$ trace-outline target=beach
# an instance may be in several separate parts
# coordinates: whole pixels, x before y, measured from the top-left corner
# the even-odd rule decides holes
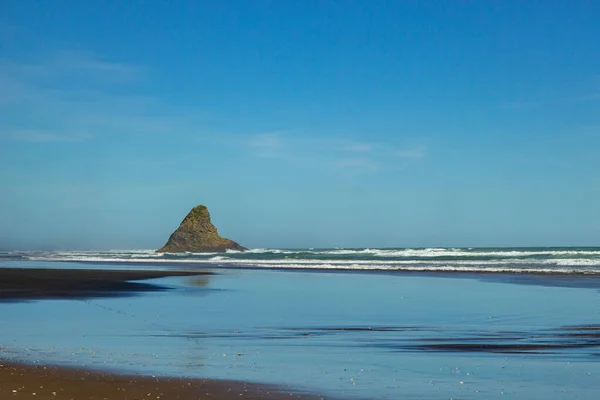
[[[4,358],[3,347],[0,342],[0,398],[31,399],[158,399],[266,399],[316,399],[321,397],[289,391],[280,386],[255,384],[238,381],[233,381],[132,375],[93,371],[79,368],[51,365],[40,365],[39,361],[28,363],[19,363]],[[170,276],[199,276],[211,274],[204,271],[174,271],[71,269],[0,268],[0,301],[29,301],[47,299],[82,299],[130,296],[136,293],[166,290],[163,286],[137,282],[142,280],[155,279]]]
[[[7,363],[0,359],[0,398],[5,399],[81,399],[100,400],[107,399],[124,400],[147,399],[178,399],[182,400],[219,399],[316,399],[320,397],[283,392],[281,388],[265,385],[236,382],[196,379],[153,377],[114,374],[106,372],[97,372],[81,369],[50,366],[37,366]]]
[[[1,330],[0,355],[8,369],[18,367],[20,374],[30,375],[52,366],[61,377],[82,374],[98,377],[107,375],[119,382],[135,377],[135,387],[146,388],[157,379],[178,393],[176,386],[188,379],[194,385],[216,385],[214,391],[228,387],[257,389],[255,396],[265,395],[264,386],[272,395],[309,394],[326,398],[354,399],[407,398],[510,398],[523,399],[561,398],[596,399],[598,392],[600,337],[597,276],[592,274],[481,272],[445,272],[330,270],[306,269],[272,269],[189,262],[170,262],[166,256],[159,262],[124,262],[121,254],[116,261],[85,260],[73,261],[18,259],[1,262],[5,275],[19,268],[24,274],[84,274],[106,278],[109,274],[131,274],[125,282],[149,286],[120,288],[109,295],[95,291],[73,297],[63,296],[3,299],[0,303]]]

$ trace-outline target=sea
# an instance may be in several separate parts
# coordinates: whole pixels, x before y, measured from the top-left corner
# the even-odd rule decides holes
[[[277,269],[324,270],[393,271],[450,272],[541,274],[600,274],[600,247],[545,247],[543,248],[411,248],[381,249],[373,248],[351,249],[338,248],[322,249],[253,249],[246,251],[228,251],[224,253],[157,253],[153,250],[69,251],[43,252],[12,252],[0,253],[0,259],[5,258],[45,261],[69,261],[149,265],[153,263],[177,265],[185,265]]]
[[[0,268],[167,269],[208,271],[211,275],[160,278],[147,281],[169,290],[98,298],[0,302],[0,357],[26,362],[74,366],[156,376],[189,376],[271,383],[336,399],[600,399],[600,248],[536,248],[254,249],[246,252],[161,254],[150,250],[23,252],[0,252]]]

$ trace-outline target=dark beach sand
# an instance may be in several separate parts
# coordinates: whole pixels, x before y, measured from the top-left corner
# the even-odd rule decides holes
[[[71,400],[135,400],[148,399],[181,400],[220,399],[224,400],[233,399],[322,399],[317,396],[303,395],[284,390],[284,388],[257,384],[213,380],[178,378],[131,376],[64,367],[20,365],[0,360],[0,399]]]
[[[166,290],[165,287],[157,285],[132,281],[160,278],[174,276],[186,276],[205,275],[211,273],[200,271],[157,271],[113,270],[58,269],[57,269],[0,268],[0,301],[38,300],[47,299],[59,299],[126,296],[141,292]]]

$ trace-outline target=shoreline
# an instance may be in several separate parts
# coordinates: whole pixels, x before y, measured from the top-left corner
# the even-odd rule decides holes
[[[161,377],[113,373],[72,367],[21,363],[0,358],[0,398],[47,400],[86,399],[97,400],[172,399],[187,400],[216,399],[228,400],[233,399],[270,399],[274,400],[291,399],[303,400],[324,399],[324,397],[289,389],[283,386],[235,381],[196,378],[174,377]]]
[[[216,399],[297,399],[306,400],[324,398],[306,392],[279,385],[189,377],[150,376],[116,372],[108,369],[98,370],[70,366],[38,364],[2,357],[3,347],[0,343],[0,398],[31,399],[88,399],[92,400],[177,399],[183,400]],[[38,300],[100,298],[131,296],[141,292],[163,291],[171,288],[160,285],[140,282],[144,280],[180,276],[205,276],[214,274],[207,271],[108,270],[80,269],[52,269],[0,268],[0,301],[14,302]]]
[[[0,268],[0,301],[20,301],[58,299],[72,299],[131,296],[136,293],[168,290],[168,287],[155,284],[140,282],[144,280],[168,277],[185,276],[212,275],[207,271],[176,271],[136,270],[67,269],[20,268]]]
[[[87,265],[112,265],[145,267],[149,265],[163,267],[177,267],[186,270],[151,270],[135,269],[123,271],[159,271],[166,274],[215,275],[215,270],[270,271],[291,272],[356,274],[401,275],[412,277],[452,278],[457,279],[473,279],[492,282],[501,282],[509,284],[556,287],[562,287],[592,289],[600,289],[600,272],[596,273],[543,271],[518,271],[453,270],[399,269],[395,270],[387,269],[312,268],[308,267],[304,268],[277,267],[245,266],[241,264],[223,264],[204,263],[200,261],[178,262],[174,263],[170,261],[154,261],[149,263],[134,261],[111,261],[47,260],[48,263],[60,262]],[[89,269],[93,271],[100,271],[95,269]],[[179,276],[177,275],[164,275],[168,276]]]
[[[147,261],[133,260],[129,261],[108,259],[104,260],[84,260],[54,259],[34,260],[22,259],[13,261],[25,262],[63,263],[87,265],[111,265],[145,267],[151,266],[187,268],[194,267],[198,269],[193,271],[188,269],[183,270],[133,269],[114,270],[108,269],[88,269],[82,268],[76,270],[135,272],[156,272],[168,274],[163,276],[207,275],[214,274],[211,270],[246,270],[269,271],[309,272],[322,273],[335,272],[361,274],[365,273],[384,274],[401,274],[423,276],[433,276],[437,275],[441,277],[457,275],[471,275],[475,276],[484,275],[508,275],[542,277],[569,277],[596,278],[600,280],[600,271],[591,273],[579,271],[566,272],[562,271],[519,269],[498,269],[494,270],[476,269],[434,269],[417,267],[389,269],[385,268],[357,268],[335,267],[322,268],[307,266],[302,268],[285,266],[270,267],[253,265],[250,259],[247,266],[242,263],[229,263],[225,261],[218,263],[210,263],[199,260],[191,261],[158,260],[154,261]],[[60,270],[71,271],[71,269],[51,268],[41,268],[38,270]],[[0,272],[4,269],[26,269],[14,267],[4,268],[0,267]],[[173,273],[182,275],[169,275]]]
[[[175,265],[181,269],[107,269],[85,268],[86,265],[101,265],[107,262],[89,261],[52,261],[45,261],[51,263],[65,262],[71,264],[80,264],[83,268],[72,269],[60,268],[38,268],[0,267],[0,301],[17,301],[119,297],[133,296],[140,293],[171,290],[170,288],[156,284],[140,282],[145,280],[169,277],[186,276],[207,276],[215,275],[215,270],[246,270],[292,272],[360,274],[395,275],[402,275],[410,277],[421,277],[467,279],[521,285],[591,289],[600,289],[600,274],[540,272],[473,271],[407,270],[358,270],[338,268],[323,269],[315,268],[279,268],[249,267],[240,265],[189,263],[179,262]],[[135,266],[149,266],[145,263],[112,261],[110,265]],[[152,266],[173,266],[173,263],[165,262],[152,262]]]

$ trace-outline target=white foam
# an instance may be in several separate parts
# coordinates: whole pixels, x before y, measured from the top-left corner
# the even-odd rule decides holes
[[[600,250],[515,250],[485,251],[484,249],[434,248],[413,249],[411,248],[401,249],[334,249],[272,249],[260,248],[246,251],[245,253],[259,254],[263,253],[284,254],[300,254],[304,253],[328,255],[369,255],[381,257],[421,257],[425,258],[432,257],[517,257],[540,256],[596,256],[600,257]],[[228,253],[243,253],[238,251],[228,251]]]
[[[244,252],[236,251],[228,251],[224,253],[157,253],[153,250],[134,250],[34,252],[20,253],[30,260],[45,261],[63,261],[109,263],[169,264],[176,265],[180,263],[222,267],[261,268],[330,269],[359,270],[382,270],[476,272],[559,273],[600,273],[600,250],[558,249],[540,249],[522,250],[514,249],[486,251],[479,249],[435,248],[409,249],[274,249],[260,248]]]
[[[575,273],[600,274],[600,262],[592,260],[579,259],[565,260],[549,260],[533,265],[528,260],[494,261],[479,262],[466,260],[454,262],[440,261],[389,261],[343,260],[337,261],[325,260],[248,260],[232,259],[225,256],[214,256],[208,259],[200,260],[193,260],[179,259],[169,260],[154,258],[122,258],[118,257],[110,258],[79,255],[61,258],[31,257],[32,260],[46,261],[50,260],[55,261],[95,262],[111,264],[116,263],[143,263],[147,264],[164,263],[172,264],[185,263],[193,263],[199,265],[217,265],[221,267],[231,266],[248,268],[299,269],[377,270],[386,271],[481,272],[547,273]]]

